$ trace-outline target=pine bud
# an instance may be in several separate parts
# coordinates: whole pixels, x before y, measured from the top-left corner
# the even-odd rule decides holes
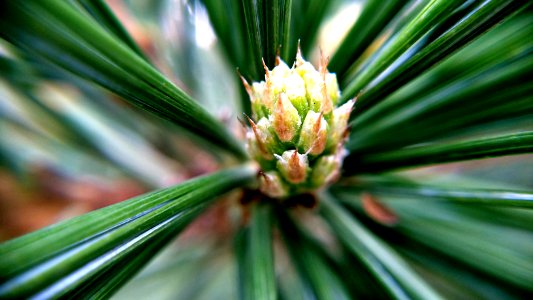
[[[287,97],[286,94],[282,93],[276,103],[272,117],[272,123],[277,134],[279,138],[282,142],[288,142],[292,140],[295,136],[301,124],[301,120],[297,111]]]
[[[261,83],[254,82],[252,88],[251,96],[251,100],[253,115],[254,119],[258,120],[267,116],[271,113],[270,112],[263,102],[262,98],[264,93],[265,86],[264,82],[259,82]]]
[[[336,180],[340,177],[340,168],[344,159],[348,154],[348,151],[341,146],[343,145],[339,145],[339,147],[335,153],[331,155],[322,156],[317,160],[315,165],[311,176],[312,182],[317,188],[332,182]]]
[[[313,111],[309,111],[305,119],[301,129],[300,140],[299,138],[298,146],[301,150],[307,153],[308,152],[313,155],[317,155],[323,152],[325,148],[326,144],[327,136],[327,124],[324,118],[322,113],[318,113]]]
[[[322,186],[333,179],[337,175],[339,167],[341,162],[337,160],[334,155],[326,155],[328,156],[323,156],[318,159],[314,166],[313,171],[311,175],[311,182],[313,186],[318,187]]]
[[[297,110],[300,115],[304,115],[308,111],[309,107],[306,95],[307,92],[305,87],[305,83],[303,79],[295,72],[291,72],[286,78],[284,82],[285,82],[285,88],[284,92],[287,97],[293,105]]]
[[[276,158],[278,159],[277,163],[277,167],[280,172],[286,180],[290,182],[295,184],[303,182],[306,179],[308,170],[308,162],[307,155],[303,154],[299,154],[296,150],[289,150],[284,152],[282,156],[275,154]]]
[[[327,146],[328,150],[333,147],[337,147],[338,144],[341,143],[347,129],[347,125],[352,108],[353,108],[354,102],[353,100],[349,100],[349,101],[333,110],[331,121],[330,120],[331,125],[329,130],[330,132],[328,139]]]
[[[327,72],[327,58],[322,58],[319,69],[315,69],[312,64],[304,60],[299,51],[294,65],[291,69],[278,57],[276,67],[270,71],[265,65],[265,81],[248,84],[243,78],[243,82],[251,100],[253,119],[248,118],[250,127],[247,133],[247,144],[249,153],[259,164],[262,170],[259,178],[260,190],[266,195],[276,198],[284,198],[301,193],[308,193],[330,183],[338,176],[345,151],[343,147],[350,113],[353,106],[353,100],[335,109],[340,94],[335,74]]]
[[[269,172],[265,173],[260,173],[259,181],[260,191],[269,196],[275,198],[281,198],[287,196],[288,191],[285,185],[279,176],[276,172]]]

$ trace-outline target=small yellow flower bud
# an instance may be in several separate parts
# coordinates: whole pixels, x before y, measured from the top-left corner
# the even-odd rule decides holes
[[[258,142],[256,136],[253,131],[249,131],[246,133],[247,145],[246,143],[247,150],[251,157],[256,160],[262,159],[263,155],[263,153],[267,153],[264,149],[264,145],[262,148],[261,146]]]
[[[269,115],[270,113],[268,107],[264,105],[263,97],[265,89],[265,82],[254,82],[251,88],[251,94],[250,99],[251,97],[252,110],[254,119],[258,120]]]
[[[264,159],[270,160],[274,158],[272,154],[275,149],[276,149],[277,143],[271,131],[271,125],[269,120],[265,118],[260,119],[256,125],[249,117],[248,120],[251,126],[254,138],[255,144],[252,148],[258,149]]]
[[[337,105],[338,100],[340,96],[340,94],[336,75],[331,73],[327,73],[325,77],[326,86],[328,94],[333,105],[333,106]]]
[[[311,175],[311,182],[313,186],[318,187],[322,186],[329,182],[333,178],[338,175],[335,173],[338,172],[340,161],[339,163],[334,155],[326,155],[328,156],[323,156],[318,159],[314,166],[313,171]]]
[[[273,128],[272,123],[269,119],[265,118],[261,118],[257,124],[258,132],[266,148],[270,155],[268,156],[270,160],[274,157],[271,155],[279,150],[279,146],[275,136],[276,134]]]
[[[279,138],[283,142],[288,142],[292,140],[295,136],[301,124],[301,120],[299,116],[298,111],[294,107],[285,94],[280,94],[279,98],[276,102],[273,115],[272,116],[272,123],[275,130]]]
[[[280,172],[286,180],[290,182],[295,184],[300,183],[306,180],[308,169],[308,162],[307,155],[303,154],[300,154],[295,150],[284,151],[283,156],[275,155],[278,160],[277,163],[277,167]]]
[[[307,96],[310,109],[319,113],[322,109],[323,103],[322,104],[323,96],[323,84],[324,82],[321,75],[317,71],[313,69],[313,72],[308,72],[303,75],[304,80],[307,92]]]
[[[330,149],[336,147],[342,140],[347,129],[347,125],[352,108],[353,108],[354,102],[353,100],[350,100],[334,110],[332,116],[330,123],[331,125],[329,129],[329,135],[327,144],[327,148]]]
[[[270,197],[275,198],[281,198],[287,196],[288,191],[283,182],[276,172],[268,172],[266,173],[260,173],[259,181],[260,191]]]
[[[298,144],[299,149],[306,153],[309,153],[313,155],[317,155],[323,152],[325,148],[327,139],[327,123],[323,117],[322,113],[318,113],[313,111],[309,111],[303,123]]]
[[[278,94],[285,91],[285,79],[290,75],[291,71],[289,67],[282,61],[279,62],[281,63],[277,65],[270,73],[270,79],[272,83],[272,90],[277,99]]]
[[[291,72],[291,74],[285,78],[285,94],[290,101],[297,110],[300,115],[304,115],[307,113],[309,105],[306,97],[306,93],[305,83],[303,79],[295,72]]]

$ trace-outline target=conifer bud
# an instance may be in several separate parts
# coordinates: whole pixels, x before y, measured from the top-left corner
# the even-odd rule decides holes
[[[288,99],[285,93],[281,93],[275,106],[274,111],[272,115],[272,123],[277,134],[279,138],[282,142],[288,142],[292,140],[295,136],[301,124],[300,118],[296,109]]]
[[[337,147],[339,143],[343,143],[343,138],[347,129],[347,125],[352,108],[353,108],[354,102],[353,100],[349,100],[349,101],[339,107],[334,109],[332,115],[330,131],[328,138],[327,147],[329,149],[333,147]]]
[[[270,71],[265,64],[265,81],[249,84],[243,79],[245,87],[250,97],[252,110],[252,118],[248,118],[249,128],[246,136],[249,154],[260,164],[261,171],[259,179],[260,189],[266,195],[276,198],[284,198],[301,193],[309,193],[330,183],[337,177],[345,154],[344,146],[347,129],[347,124],[354,102],[350,101],[339,107],[335,107],[340,96],[336,75],[327,71],[327,58],[321,58],[319,70],[315,69],[312,64],[304,60],[299,51],[292,69],[278,57],[276,61],[278,65]]]
[[[286,180],[290,182],[295,184],[303,182],[306,179],[308,170],[308,162],[307,155],[303,154],[299,154],[297,150],[289,150],[284,152],[282,156],[275,154],[276,158],[278,159],[277,163],[277,167],[280,172]]]
[[[282,181],[278,174],[275,172],[268,172],[266,173],[261,173],[259,179],[260,191],[269,196],[275,198],[281,198],[286,197],[288,193],[286,186]]]

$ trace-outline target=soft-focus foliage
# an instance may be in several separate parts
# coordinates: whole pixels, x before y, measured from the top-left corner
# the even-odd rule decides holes
[[[433,299],[524,299],[533,293],[533,83],[533,15],[528,1],[496,0],[329,1],[323,0],[107,0],[8,0],[0,4],[0,239],[0,298],[68,298],[233,299],[352,299],[356,298]]]

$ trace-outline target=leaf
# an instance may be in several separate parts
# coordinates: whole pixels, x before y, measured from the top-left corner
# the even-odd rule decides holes
[[[264,11],[263,28],[265,29],[263,41],[265,40],[264,44],[263,55],[268,67],[274,67],[276,62],[276,56],[278,55],[285,60],[289,59],[288,55],[289,47],[289,30],[291,11],[291,6],[292,0],[264,0]]]
[[[348,156],[344,163],[344,168],[347,174],[353,174],[361,172],[382,172],[400,168],[413,167],[424,165],[444,163],[491,157],[529,153],[533,152],[533,132],[522,132],[489,138],[483,138],[465,141],[436,144],[423,145],[391,151],[373,153],[361,156]]]
[[[48,296],[73,291],[93,280],[102,271],[106,271],[115,264],[123,261],[135,253],[168,235],[174,236],[186,223],[206,206],[212,198],[249,182],[255,175],[255,170],[245,166],[218,172],[214,174],[194,179],[177,186],[157,191],[62,222],[0,245],[0,277],[4,283],[0,287],[0,297],[25,297],[41,291]]]
[[[523,80],[533,75],[533,60],[526,52],[508,61],[505,61],[498,65],[492,66],[478,74],[452,83],[406,104],[382,120],[377,120],[366,130],[358,132],[348,143],[347,148],[354,152],[367,152],[371,149],[390,150],[415,143],[421,143],[445,133],[451,134],[454,130],[467,128],[471,126],[525,115],[533,113],[533,103],[527,100],[533,89],[532,85]],[[506,99],[513,99],[513,101],[503,101]],[[478,101],[468,101],[475,98]]]
[[[256,69],[256,63],[254,60],[254,54],[250,51],[251,47],[247,34],[243,8],[241,1],[225,0],[201,0],[208,12],[210,21],[222,46],[225,55],[232,67],[237,68],[238,72],[247,77],[254,78],[260,74]],[[240,100],[242,112],[251,115],[251,108],[249,96],[242,84],[239,84]]]
[[[250,43],[250,56],[251,61],[247,62],[253,67],[251,70],[251,76],[257,80],[261,78],[262,69],[261,62],[265,54],[263,51],[264,48],[263,43],[263,31],[262,26],[263,24],[261,18],[263,15],[263,0],[259,0],[253,3],[250,1],[242,0],[242,9],[244,12],[244,19],[246,22],[245,32],[247,33],[247,37]]]
[[[267,67],[271,69],[275,66],[278,50],[283,49],[284,58],[287,59],[286,54],[290,45],[283,44],[289,42],[289,19],[291,15],[291,0],[259,0],[255,2],[247,1],[241,1],[243,9],[246,23],[245,29],[251,44],[250,50],[252,61],[247,63],[255,66],[251,75],[253,79],[258,80],[262,78],[263,73],[262,59],[265,62]]]
[[[310,286],[304,282],[304,279],[300,277],[297,271],[292,268],[292,265],[288,265],[289,269],[285,272],[280,272],[278,276],[279,278],[278,282],[280,291],[279,292],[278,299],[282,300],[295,299],[300,299],[304,300],[311,299],[315,299],[313,292]]]
[[[393,68],[380,80],[362,93],[358,100],[358,108],[355,114],[360,114],[371,107],[404,84],[415,78],[445,58],[470,42],[513,13],[527,5],[523,2],[494,0],[481,3],[453,26],[406,61]]]
[[[441,297],[414,272],[409,267],[394,250],[381,241],[352,217],[331,199],[323,196],[321,208],[321,213],[328,222],[341,241],[357,256],[361,258],[362,262],[367,266],[395,298],[409,298],[404,295],[402,290],[397,287],[394,281],[397,281],[410,296],[416,299],[441,299]],[[387,272],[392,275],[393,279],[389,278]]]
[[[146,56],[119,21],[107,4],[102,0],[76,0],[97,22],[118,38],[128,46],[132,50],[138,55],[144,59],[148,62],[150,62]]]
[[[121,172],[105,161],[89,152],[70,145],[64,141],[60,142],[51,137],[44,135],[40,132],[26,129],[5,119],[0,121],[0,150],[5,157],[8,167],[12,167],[14,173],[21,176],[21,182],[28,178],[28,183],[33,182],[35,174],[35,165],[37,161],[41,167],[48,168],[54,174],[69,178],[77,176],[98,176],[103,180],[112,180],[117,178]],[[49,174],[43,177],[43,173],[39,179],[51,182],[54,178],[49,178]],[[24,175],[30,176],[24,179]]]
[[[152,228],[101,255],[50,285],[37,293],[32,297],[47,299],[79,294],[83,295],[82,291],[84,286],[92,284],[107,271],[112,270],[137,256],[139,251],[143,251],[147,248],[153,250],[148,254],[152,257],[167,243],[161,243],[159,239],[163,239],[168,242],[180,231],[198,214],[199,210],[192,209],[181,213],[163,222],[159,223]],[[85,243],[57,257],[60,263],[53,262],[54,266],[42,265],[21,275],[6,283],[7,293],[22,294],[39,287],[45,279],[42,277],[55,277],[60,272],[73,263],[72,260],[79,260],[85,252],[99,253],[105,246],[100,239],[96,239],[94,244],[90,243]],[[101,238],[108,239],[108,235]],[[116,234],[120,229],[115,231]]]
[[[500,231],[492,230],[481,236],[474,230],[468,229],[462,221],[454,225],[447,222],[439,222],[431,221],[431,223],[421,220],[405,220],[401,227],[401,231],[406,232],[409,236],[438,251],[472,266],[524,289],[531,291],[531,287],[528,282],[533,274],[533,266],[531,263],[532,253],[522,247],[518,249],[509,247],[513,243],[497,244],[489,238],[499,234],[507,234],[505,230]],[[530,233],[529,235],[515,236],[511,239],[531,238]]]
[[[324,0],[292,0],[292,8],[290,24],[290,43],[288,46],[288,56],[285,58],[287,63],[293,61],[296,55],[298,42],[298,40],[304,57],[310,57],[312,51],[316,45],[316,40],[320,30],[321,26],[334,5],[336,1]]]
[[[77,295],[93,299],[99,299],[108,298],[129,280],[154,257],[155,252],[156,252],[163,248],[168,241],[164,239],[151,242],[150,244],[139,252],[126,259],[119,264],[117,264],[107,272],[101,275],[99,279],[83,288],[75,291]]]
[[[116,121],[112,116],[108,115],[106,110],[100,109],[76,89],[50,83],[42,84],[36,86],[34,93],[28,91],[36,101],[51,111],[68,126],[70,130],[83,138],[91,148],[95,149],[111,162],[123,168],[130,174],[152,187],[159,188],[168,185],[169,178],[178,178],[180,169],[178,165],[173,162],[166,156],[161,153],[141,136]],[[135,158],[143,157],[142,161]]]
[[[495,206],[498,207],[504,206],[529,208],[533,208],[533,193],[525,191],[498,189],[485,189],[465,188],[457,186],[452,187],[448,187],[410,182],[406,182],[402,180],[380,180],[378,181],[373,180],[366,182],[362,182],[358,181],[355,185],[342,185],[335,188],[335,190],[339,190],[356,192],[367,191],[376,195],[394,195],[417,198],[426,201],[448,201],[465,204]]]
[[[284,211],[279,210],[277,214],[277,218],[286,246],[297,269],[301,277],[306,280],[308,284],[314,292],[315,298],[319,300],[324,299],[350,299],[346,289],[334,271],[330,267],[325,259],[324,254],[317,250],[318,246],[305,236],[297,226]]]
[[[12,58],[6,56],[0,55],[0,76],[7,81],[9,81],[11,84],[23,87],[31,87],[35,80],[35,75],[33,71],[28,65]]]
[[[226,55],[232,66],[240,68],[244,74],[250,74],[253,72],[248,69],[256,65],[247,65],[253,60],[250,56],[250,42],[247,38],[247,33],[245,30],[245,25],[244,12],[242,8],[241,2],[230,0],[201,0],[208,12],[211,23],[222,45]]]
[[[487,299],[491,298],[500,299],[521,299],[521,293],[516,289],[506,289],[502,282],[486,276],[480,276],[479,272],[473,271],[466,268],[458,268],[454,261],[439,253],[426,248],[415,242],[404,245],[398,245],[398,251],[420,270],[424,276],[439,286],[441,294],[448,299],[464,298],[462,297],[470,298]]]
[[[393,229],[391,236],[382,232],[384,236],[399,239],[398,235],[411,241],[416,241],[424,245],[454,261],[463,263],[496,279],[504,284],[511,284],[523,291],[531,291],[531,287],[528,283],[533,274],[532,253],[529,241],[531,237],[530,222],[522,223],[521,227],[509,227],[500,222],[496,222],[500,211],[505,213],[505,210],[493,208],[485,214],[476,214],[479,210],[483,211],[484,207],[477,207],[473,209],[462,209],[467,207],[451,202],[438,202],[411,200],[401,196],[385,197],[380,198],[399,215],[399,221]],[[360,210],[358,200],[348,194],[342,193],[340,199],[349,206]],[[531,214],[526,215],[531,219]],[[520,222],[524,222],[523,218]]]
[[[431,29],[439,19],[441,19],[459,6],[460,2],[458,1],[432,0],[427,4],[425,8],[398,33],[396,37],[381,50],[378,57],[376,58],[352,81],[348,85],[344,90],[340,101],[344,102],[354,97],[382,72],[388,67],[419,39]]]
[[[525,57],[533,45],[527,38],[532,35],[533,31],[529,25],[531,21],[530,17],[522,16],[518,18],[513,18],[500,25],[445,60],[439,65],[425,74],[417,78],[393,94],[385,98],[370,109],[358,115],[352,122],[354,130],[365,131],[369,125],[374,125],[382,119],[386,119],[393,113],[412,103],[422,100],[425,96],[454,82],[460,82],[482,74],[492,69],[499,71],[499,68],[494,69],[498,65],[503,66],[521,57]],[[374,91],[379,91],[374,87],[368,90],[362,97],[367,97]],[[378,85],[384,87],[382,83]]]
[[[385,2],[377,0],[370,0],[365,3],[361,13],[332,57],[328,66],[328,68],[337,74],[338,78],[343,78],[353,62],[357,60],[370,45],[374,40],[409,1],[389,1]]]
[[[246,156],[241,144],[227,131],[223,125],[212,117],[186,94],[169,81],[164,76],[113,36],[100,27],[92,20],[63,1],[26,1],[3,3],[0,35],[26,51],[40,55],[71,72],[93,81],[118,94],[134,104],[143,108],[186,128],[205,139],[230,151],[240,157]]]
[[[251,209],[250,224],[242,237],[238,242],[243,244],[238,246],[244,248],[237,251],[237,255],[243,256],[239,258],[240,268],[242,272],[239,277],[241,281],[241,299],[276,299],[276,284],[274,268],[274,258],[272,242],[272,213],[270,205],[255,204]]]

